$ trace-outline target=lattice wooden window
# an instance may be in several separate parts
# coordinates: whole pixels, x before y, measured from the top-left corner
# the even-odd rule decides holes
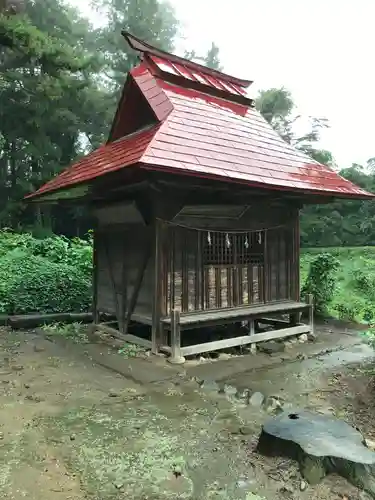
[[[236,233],[214,232],[208,232],[206,238],[204,238],[203,259],[203,265],[212,266],[233,266],[254,264],[255,265],[263,265],[264,261],[265,243],[265,235],[263,230],[258,232]]]

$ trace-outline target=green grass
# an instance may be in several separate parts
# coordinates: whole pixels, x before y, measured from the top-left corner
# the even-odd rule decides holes
[[[341,319],[354,320],[363,323],[375,322],[375,247],[344,247],[342,248],[324,248],[302,249],[301,254],[301,286],[303,286],[308,273],[310,264],[315,257],[322,253],[329,253],[336,257],[340,263],[340,267],[336,275],[336,284],[334,297],[328,308],[330,315]]]

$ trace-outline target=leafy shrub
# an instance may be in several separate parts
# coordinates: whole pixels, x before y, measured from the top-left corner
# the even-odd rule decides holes
[[[339,319],[355,322],[358,316],[360,316],[362,311],[362,304],[358,302],[354,301],[353,303],[337,303],[334,305],[334,309],[338,314]]]
[[[57,322],[49,325],[44,325],[41,327],[47,334],[52,335],[60,336],[71,340],[76,343],[90,343],[87,334],[87,326],[81,323],[76,322],[69,324]]]
[[[90,308],[91,296],[92,245],[91,240],[85,241],[77,238],[72,240],[63,237],[53,236],[40,240],[33,238],[29,233],[19,234],[3,230],[0,234],[0,313],[13,314],[24,314],[34,312],[46,313],[63,312],[77,312],[86,311]]]
[[[311,262],[307,277],[301,292],[303,296],[310,294],[314,295],[315,312],[318,314],[326,314],[328,309],[329,304],[333,298],[335,290],[337,278],[336,273],[340,266],[338,259],[329,253],[323,253],[316,256]]]
[[[56,264],[38,256],[31,256],[21,251],[16,251],[10,253],[0,261],[0,312],[10,314],[23,314],[35,312],[45,313],[72,312],[80,312],[89,310],[91,300],[91,283],[78,268],[64,264]]]

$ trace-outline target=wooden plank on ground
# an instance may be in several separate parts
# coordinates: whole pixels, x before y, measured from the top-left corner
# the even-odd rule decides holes
[[[151,349],[152,345],[151,341],[129,334],[123,334],[117,330],[106,325],[102,324],[99,324],[95,326],[97,330],[101,331],[121,340],[139,345]]]
[[[200,344],[192,346],[188,346],[181,348],[181,352],[182,356],[186,356],[228,348],[238,346],[251,344],[271,340],[278,339],[310,332],[310,325],[300,325],[298,326],[272,331],[227,339]]]

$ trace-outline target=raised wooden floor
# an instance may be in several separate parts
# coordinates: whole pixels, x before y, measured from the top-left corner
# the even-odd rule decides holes
[[[300,312],[310,307],[309,304],[293,301],[286,301],[277,303],[256,305],[258,306],[241,307],[217,310],[209,310],[197,312],[185,313],[181,314],[179,322],[181,329],[188,329],[196,328],[202,325],[207,326],[218,324],[228,324],[237,321],[260,318],[267,314],[288,313]],[[171,317],[161,319],[166,328],[170,328],[171,322]]]

